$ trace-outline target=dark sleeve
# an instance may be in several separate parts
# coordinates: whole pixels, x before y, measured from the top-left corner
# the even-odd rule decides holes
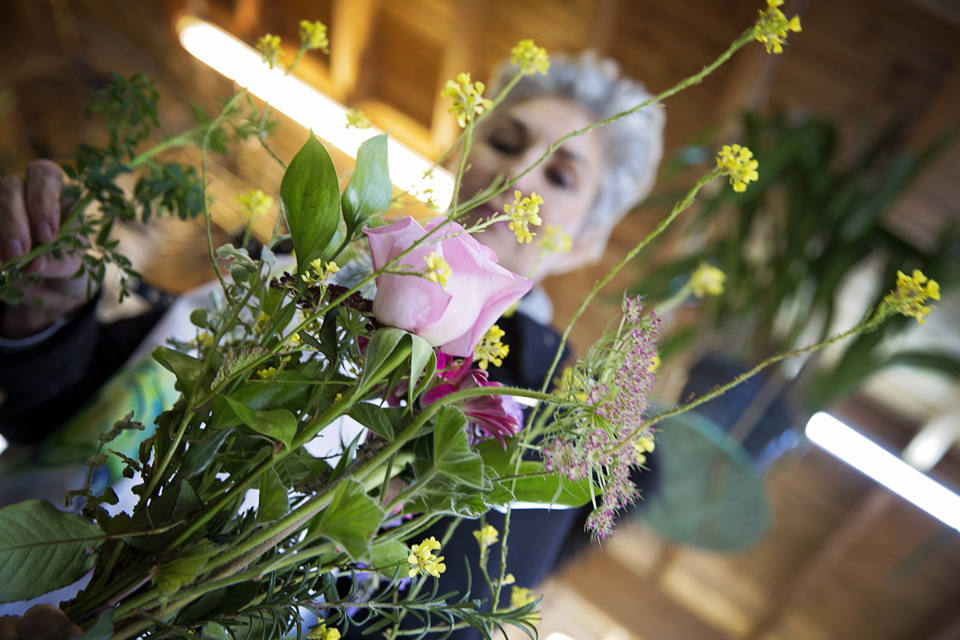
[[[0,347],[0,387],[6,396],[0,407],[0,434],[11,443],[28,445],[38,443],[79,410],[126,360],[164,312],[165,308],[159,308],[136,317],[101,326],[95,315],[99,296],[82,308],[77,316],[47,339],[37,344],[26,347]]]

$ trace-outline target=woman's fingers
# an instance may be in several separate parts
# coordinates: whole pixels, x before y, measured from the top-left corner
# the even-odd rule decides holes
[[[26,172],[26,208],[34,241],[42,243],[52,242],[59,230],[61,216],[60,207],[60,194],[63,183],[63,175],[58,166],[49,160],[39,160],[29,163]]]
[[[32,247],[29,222],[24,199],[24,189],[23,180],[18,176],[7,176],[0,179],[0,254],[3,262],[8,262],[29,251]]]
[[[32,606],[20,620],[17,627],[19,640],[67,640],[84,632],[79,626],[72,624],[69,618],[56,606],[49,604]]]

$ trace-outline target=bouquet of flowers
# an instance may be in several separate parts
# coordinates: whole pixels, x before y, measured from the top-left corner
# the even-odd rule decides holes
[[[194,311],[195,341],[158,347],[152,357],[175,376],[180,400],[156,419],[156,429],[131,457],[111,450],[112,439],[143,426],[128,418],[100,437],[100,451],[88,461],[91,473],[112,458],[136,484],[133,512],[110,514],[114,490],[71,492],[83,502],[81,514],[63,512],[40,500],[0,509],[0,601],[25,599],[71,584],[93,570],[88,585],[62,609],[89,639],[165,636],[235,638],[301,636],[307,611],[315,615],[309,638],[334,640],[355,623],[393,637],[474,626],[486,637],[509,623],[534,634],[538,601],[506,573],[506,550],[511,504],[594,506],[587,527],[600,539],[612,534],[616,513],[638,497],[630,475],[653,447],[658,422],[710,399],[776,361],[873,329],[895,312],[924,317],[938,288],[919,273],[902,277],[883,304],[852,329],[816,345],[771,358],[743,377],[667,412],[647,415],[658,360],[655,342],[659,320],[635,298],[624,299],[621,319],[550,389],[564,344],[539,390],[503,387],[487,377],[509,351],[495,322],[529,290],[532,282],[501,267],[495,254],[469,235],[506,220],[522,243],[538,223],[539,195],[516,193],[515,203],[491,218],[463,228],[463,214],[510,188],[518,176],[507,176],[467,199],[455,194],[449,210],[426,225],[388,218],[393,193],[386,162],[386,136],[372,137],[360,147],[355,169],[343,189],[327,151],[312,133],[285,171],[280,189],[283,215],[296,255],[296,266],[280,270],[272,246],[284,237],[278,230],[257,259],[231,245],[209,250],[221,287],[215,309]],[[2,265],[0,296],[15,302],[27,263],[43,252],[82,254],[85,274],[102,281],[105,263],[115,263],[124,278],[133,271],[108,236],[114,220],[162,208],[210,222],[206,192],[207,150],[222,148],[229,133],[264,140],[267,118],[241,89],[212,120],[146,150],[139,149],[156,125],[156,94],[144,77],[116,78],[94,107],[109,116],[111,143],[107,148],[83,147],[68,168],[77,202],[54,240]],[[481,522],[474,532],[482,554],[478,570],[493,596],[489,602],[438,592],[437,577],[463,560],[442,555],[444,542],[421,533],[443,516]],[[485,99],[482,84],[461,73],[444,91],[462,128],[457,185],[464,171],[474,129],[523,75],[546,72],[547,54],[527,39],[512,51],[517,74],[499,95]],[[704,184],[724,176],[740,192],[758,175],[749,149],[732,144],[660,224],[591,290],[562,338],[605,283],[692,203]],[[801,28],[777,9],[783,0],[769,0],[758,21],[705,70],[624,113],[573,132],[553,145],[541,162],[563,141],[653,104],[702,79],[752,39],[778,53],[787,33]],[[338,447],[336,463],[311,455],[305,446],[346,415],[365,427],[361,436]],[[202,159],[199,171],[155,160],[164,148],[198,143]],[[323,24],[303,22],[298,55],[327,44]],[[132,199],[114,184],[117,175],[141,169]],[[269,34],[259,42],[266,64],[276,64],[280,42]],[[508,514],[502,532],[484,523],[482,516],[495,507]],[[243,200],[251,210],[262,208],[265,196],[254,192]],[[249,489],[259,489],[257,507],[240,510]],[[486,559],[500,545],[500,571],[489,571]]]

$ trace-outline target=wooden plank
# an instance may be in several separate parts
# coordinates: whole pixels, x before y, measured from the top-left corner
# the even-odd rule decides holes
[[[431,127],[431,134],[437,148],[445,149],[451,145],[460,133],[460,128],[452,114],[448,113],[451,100],[439,95],[447,81],[454,78],[461,72],[472,72],[474,80],[479,80],[478,71],[480,36],[485,25],[487,13],[484,2],[477,0],[456,0],[452,24],[457,25],[457,35],[447,39],[436,90]]]
[[[332,22],[330,30],[330,63],[334,97],[341,101],[345,101],[353,96],[360,77],[363,58],[368,46],[376,17],[380,7],[380,0],[334,0],[332,12]]]
[[[565,584],[639,637],[660,640],[729,640],[729,636],[708,625],[662,592],[655,584],[639,577],[601,549],[595,547],[563,572],[561,579]]]
[[[597,0],[594,19],[589,33],[589,47],[602,56],[608,54],[616,26],[621,0]]]
[[[234,7],[233,18],[230,31],[239,37],[245,38],[251,35],[260,22],[262,9],[262,0],[236,0]]]

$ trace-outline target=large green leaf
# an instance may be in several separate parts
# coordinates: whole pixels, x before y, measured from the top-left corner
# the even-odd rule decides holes
[[[397,566],[403,566],[406,562],[410,552],[409,548],[398,540],[392,540],[375,545],[372,549],[372,553],[371,566],[375,569],[380,570],[384,570],[391,575]]]
[[[453,407],[444,406],[440,408],[437,414],[434,435],[434,467],[442,473],[465,485],[482,489],[489,485],[484,474],[484,464],[480,455],[470,449],[466,429],[466,419],[461,411]]]
[[[379,527],[384,515],[381,507],[377,501],[366,495],[363,485],[352,479],[347,479],[338,485],[330,505],[320,514],[310,528],[310,535],[321,535],[333,541],[355,561],[365,561],[370,559],[372,540]]]
[[[311,130],[307,141],[290,163],[281,181],[281,199],[297,258],[299,275],[305,273],[310,267],[311,261],[320,258],[336,232],[340,217],[340,198],[338,181],[334,165],[328,153]]]
[[[87,521],[78,515],[61,512],[44,500],[29,500],[0,509],[0,602],[5,603],[28,599],[71,584],[79,579],[93,566],[95,559],[94,550],[101,544],[103,533],[100,527]]]
[[[394,440],[396,428],[400,426],[403,415],[404,409],[399,407],[395,408],[380,407],[371,403],[361,402],[352,406],[349,412],[350,417],[383,438],[391,442]]]
[[[237,400],[225,396],[224,398],[234,412],[246,426],[261,434],[281,441],[289,448],[296,433],[297,419],[291,411],[284,409],[279,409],[268,411],[253,410]]]
[[[527,502],[548,505],[562,505],[577,507],[587,504],[591,499],[592,484],[587,480],[574,481],[556,472],[535,477],[519,478],[514,481],[504,481],[505,487],[513,489],[515,499],[520,502]],[[520,474],[544,473],[542,464],[531,461],[526,461],[521,464]]]
[[[392,185],[389,175],[387,155],[388,143],[386,133],[364,141],[359,148],[355,170],[343,193],[341,200],[344,218],[349,236],[370,217],[384,212],[389,208],[392,198]]]
[[[190,443],[189,448],[184,456],[181,468],[190,478],[203,472],[211,463],[225,440],[233,432],[232,428],[215,431],[204,439]]]
[[[241,388],[230,394],[231,398],[252,409],[261,410],[272,410],[279,409],[298,410],[305,405],[310,389],[308,378],[298,371],[280,371],[276,376],[263,381],[251,381]],[[222,396],[215,396],[213,416],[210,426],[215,430],[240,425],[242,422]]]

